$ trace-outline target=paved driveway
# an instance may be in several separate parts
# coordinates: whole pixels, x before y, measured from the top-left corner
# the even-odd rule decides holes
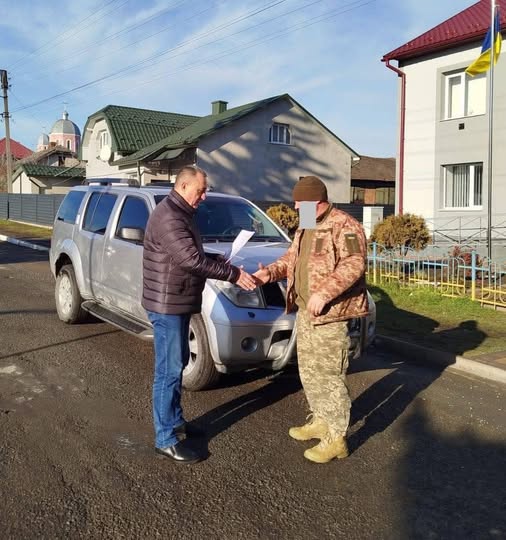
[[[287,428],[305,419],[306,409],[297,374],[292,368],[277,376],[255,372],[225,380],[219,388],[204,392],[184,394],[184,411],[208,432],[199,444],[208,454],[207,460],[192,467],[174,464],[153,454],[150,404],[152,357],[151,346],[102,323],[66,327],[56,319],[53,297],[53,281],[42,253],[0,243],[0,526],[3,538],[246,538],[349,538],[504,538],[506,534],[505,492],[506,416],[504,409],[504,387],[457,375],[415,367],[375,350],[353,365],[349,381],[354,402],[350,435],[351,458],[321,466],[307,462],[301,454],[306,446],[287,437]]]

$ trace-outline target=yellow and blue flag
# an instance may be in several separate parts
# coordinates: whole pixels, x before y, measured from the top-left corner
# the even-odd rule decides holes
[[[491,62],[492,27],[491,29],[490,27],[483,42],[480,56],[466,69],[466,73],[471,76],[486,72],[490,68]],[[494,20],[494,66],[501,51],[502,40],[500,24],[499,9],[497,9]]]

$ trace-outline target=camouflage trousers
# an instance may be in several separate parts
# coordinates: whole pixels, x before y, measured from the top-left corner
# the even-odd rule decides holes
[[[336,435],[345,435],[349,424],[351,403],[346,383],[346,374],[348,367],[348,352],[350,344],[347,321],[319,325],[313,325],[306,310],[297,311],[297,350],[299,374],[310,409],[314,415],[318,416],[327,422],[332,433]]]

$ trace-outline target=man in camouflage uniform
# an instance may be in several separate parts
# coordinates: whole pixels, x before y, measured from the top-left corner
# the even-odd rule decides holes
[[[289,250],[277,261],[266,267],[261,266],[254,276],[263,284],[287,278],[287,313],[298,308],[296,322],[298,363],[301,380],[311,413],[309,420],[304,426],[290,428],[289,435],[297,440],[321,439],[319,444],[305,451],[304,456],[313,462],[324,463],[333,459],[348,457],[348,451],[345,437],[349,424],[351,403],[346,383],[346,374],[348,367],[348,352],[350,344],[347,321],[352,318],[365,316],[368,312],[368,307],[365,278],[366,258],[366,242],[363,229],[359,222],[346,213],[332,207],[328,201],[326,185],[316,176],[307,176],[300,179],[293,189],[294,208],[299,209],[302,201],[316,201],[316,229],[298,229]]]

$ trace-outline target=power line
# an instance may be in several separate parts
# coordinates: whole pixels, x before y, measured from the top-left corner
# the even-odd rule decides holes
[[[130,26],[116,32],[100,38],[100,45],[107,41],[118,37],[123,34],[130,32],[147,24],[153,20],[168,12],[185,4],[189,0],[182,0],[177,4],[160,10],[144,19],[139,23]],[[93,42],[88,46],[78,50],[67,56],[60,59],[60,63],[64,63],[67,59],[75,58],[85,52],[97,47],[97,43]],[[70,67],[57,71],[53,71],[45,77],[53,76],[78,67],[81,64],[77,63]],[[31,71],[25,71],[17,74],[20,77]],[[200,14],[212,8],[212,5],[199,13]],[[96,60],[108,56],[110,53],[108,54],[94,59]],[[137,42],[147,39],[152,36],[150,35]],[[155,35],[161,32],[160,31],[151,35]],[[169,28],[175,24],[173,24],[165,28]],[[29,80],[39,80],[40,78]]]
[[[163,28],[136,41],[127,44],[112,51],[108,51],[107,54],[102,54],[104,55],[94,57],[94,61],[109,57],[115,53],[138,44],[159,34],[164,32],[168,29],[178,25],[178,23],[173,23]],[[53,78],[55,74],[60,74],[77,68],[82,65],[82,63],[78,63],[66,68],[54,71],[36,78],[29,79],[31,82],[43,79]],[[200,11],[181,21],[183,23],[202,15],[213,8],[213,4],[217,2],[212,2],[205,9]],[[96,44],[91,45],[91,46],[81,50],[71,56],[65,57],[60,61],[64,62],[68,58],[74,57],[96,46]],[[117,34],[122,33],[122,31],[118,32],[118,33],[108,36],[102,40],[102,42],[110,38],[117,37]],[[137,26],[141,26],[150,21],[145,21]],[[183,0],[178,6],[184,3],[189,0]],[[22,72],[19,76],[21,76],[28,72]]]
[[[174,54],[162,61],[164,62],[203,48],[206,48],[221,41],[228,40],[237,35],[254,29],[266,24],[271,23],[278,19],[284,18],[289,15],[312,6],[323,1],[324,0],[314,0],[314,1],[289,11],[283,13],[277,16],[275,16],[243,29],[214,40],[192,48],[189,50]],[[169,50],[168,52],[175,50],[188,43],[188,41]],[[138,71],[142,67],[137,67],[132,70],[132,72]],[[160,62],[154,62],[148,67],[152,67]],[[114,76],[110,79],[117,79],[119,76]]]
[[[361,0],[357,0],[346,6],[353,6],[343,10],[339,9],[330,11],[315,17],[304,23],[300,23],[276,32],[262,38],[253,41],[240,48],[233,48],[218,55],[194,62],[169,73],[165,73],[138,84],[132,88],[118,90],[104,94],[104,96],[133,91],[138,91],[139,87],[144,86],[160,79],[172,76],[210,63],[254,47],[267,42],[271,41],[289,33],[329,20],[337,16],[362,7],[375,2],[377,0],[369,0],[360,4]]]
[[[186,41],[173,48],[155,54],[143,60],[130,65],[117,71],[103,76],[96,79],[77,86],[67,91],[61,92],[50,97],[37,101],[22,108],[17,109],[13,112],[18,112],[25,109],[34,107],[65,95],[94,85],[105,80],[139,67],[166,54],[187,44],[204,37],[217,31],[252,17],[264,11],[287,1],[288,0],[278,0],[268,5],[248,13],[221,25],[197,37]]]
[[[26,54],[16,61],[9,67],[9,71],[11,71],[20,64],[27,63],[23,60],[29,57],[39,56],[46,49],[51,46],[52,48],[55,44],[59,44],[61,43],[70,37],[70,35],[74,36],[98,21],[99,20],[126,4],[129,0],[122,1],[123,3],[99,17],[94,20],[85,26],[79,29],[77,28],[84,22],[91,18],[95,17],[97,14],[111,4],[119,0],[109,0],[106,4],[71,27],[61,34],[60,38],[55,40],[50,40],[32,51]],[[69,36],[65,37],[66,34],[70,34]]]
[[[337,9],[331,10],[314,17],[302,23],[296,23],[296,24],[254,40],[240,47],[235,47],[217,55],[196,61],[173,71],[169,73],[165,72],[158,76],[138,84],[134,87],[109,92],[103,95],[111,95],[119,93],[127,93],[131,91],[137,91],[139,87],[144,86],[162,78],[165,78],[196,67],[202,66],[223,58],[249,49],[264,43],[271,41],[289,33],[300,30],[331,19],[337,16],[360,8],[375,2],[377,0],[355,0]],[[33,104],[29,105],[22,109],[16,109],[17,112],[27,109],[88,86],[116,76],[116,73],[91,82],[76,88],[45,99]]]
[[[23,107],[25,106],[23,102],[21,102],[21,101],[12,90],[12,88],[10,88],[10,95]],[[41,127],[45,124],[39,120],[41,119],[35,117],[35,115],[30,112],[28,112],[32,119],[36,121],[37,124],[40,124]]]
[[[356,4],[360,4],[344,10],[333,10],[315,17],[304,23],[300,23],[273,33],[257,40],[254,40],[239,49],[235,47],[217,55],[206,59],[197,61],[181,68],[170,73],[165,73],[142,83],[138,84],[135,90],[139,87],[168,76],[177,74],[190,69],[213,62],[220,59],[254,47],[263,43],[270,41],[286,34],[312,26],[318,23],[327,21],[339,15],[375,2],[376,0],[370,0],[360,3],[363,0],[357,0],[348,5]],[[113,91],[113,93],[126,92],[130,90]]]

